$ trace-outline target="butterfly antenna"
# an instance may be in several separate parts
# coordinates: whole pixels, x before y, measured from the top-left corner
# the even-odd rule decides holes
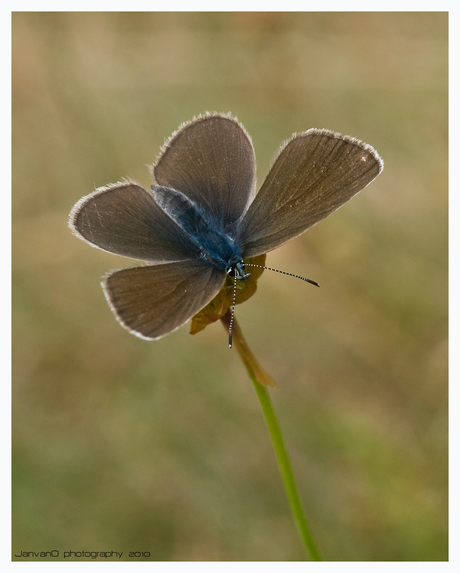
[[[316,282],[310,279],[297,275],[287,272],[272,268],[260,265],[245,263],[245,266],[251,266],[261,268],[272,271],[276,272],[297,278],[309,283],[317,287],[321,286]]]
[[[236,298],[236,295],[237,279],[235,275],[234,280],[233,294],[231,315],[229,327],[229,348],[232,348],[233,324],[234,318],[234,314]]]

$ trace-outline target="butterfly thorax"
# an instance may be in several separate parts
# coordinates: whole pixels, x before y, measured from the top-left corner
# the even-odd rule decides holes
[[[152,191],[156,202],[163,211],[186,233],[188,237],[197,247],[199,251],[199,257],[216,267],[242,280],[247,276],[244,270],[244,265],[240,251],[233,238],[211,214],[180,191],[171,188],[152,186]]]

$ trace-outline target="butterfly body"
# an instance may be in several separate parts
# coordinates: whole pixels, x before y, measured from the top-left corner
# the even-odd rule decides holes
[[[152,185],[151,189],[156,202],[159,206],[187,235],[199,250],[199,258],[207,262],[216,268],[227,273],[231,270],[234,265],[242,264],[243,259],[239,248],[231,234],[225,230],[213,216],[180,191],[173,189]]]

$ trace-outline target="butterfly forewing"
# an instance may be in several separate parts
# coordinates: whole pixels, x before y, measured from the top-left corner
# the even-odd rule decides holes
[[[107,276],[102,284],[108,302],[122,325],[133,333],[142,338],[154,340],[170,333],[186,322],[214,298],[222,287],[226,277],[226,273],[197,260],[130,268],[113,272]]]
[[[167,142],[159,159],[152,169],[156,181],[161,185],[179,190],[207,211],[222,228],[229,228],[242,216],[254,195],[255,175],[255,155],[250,137],[239,123],[229,116],[212,114],[198,118],[184,125]]]
[[[302,233],[336,210],[371,182],[383,168],[383,161],[372,147],[353,138],[328,131],[314,129],[294,136],[281,151],[260,190],[245,216],[238,230],[238,240],[245,257],[254,256],[274,249]]]
[[[199,255],[196,245],[189,238],[160,208],[155,202],[153,195],[134,183],[124,182],[102,188],[83,198],[75,205],[70,214],[69,225],[77,236],[106,251],[131,258],[153,262],[165,262],[193,258]]]

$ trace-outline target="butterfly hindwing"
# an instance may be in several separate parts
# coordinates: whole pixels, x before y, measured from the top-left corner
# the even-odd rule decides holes
[[[157,162],[152,168],[152,172],[159,185],[180,190],[199,206],[207,211],[222,228],[228,229],[240,219],[254,195],[255,175],[255,155],[250,137],[241,125],[232,117],[219,114],[207,114],[181,126],[166,143]]]
[[[70,212],[69,224],[74,233],[91,244],[109,252],[135,259],[153,262],[165,262],[198,257],[199,253],[196,246],[190,239],[155,202],[153,195],[135,183],[129,182],[122,182],[101,188],[80,200]]]

